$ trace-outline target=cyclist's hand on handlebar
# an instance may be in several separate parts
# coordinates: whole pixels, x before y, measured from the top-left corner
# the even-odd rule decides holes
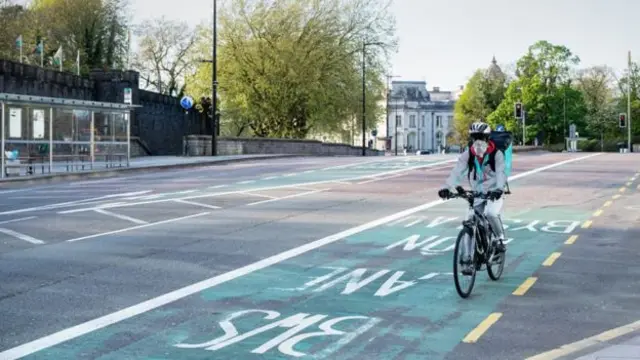
[[[456,190],[459,195],[461,195],[465,193],[465,191],[463,187],[458,185],[457,187],[456,185]]]
[[[446,199],[452,196],[450,189],[446,188],[442,188],[444,189],[439,190],[438,195],[440,198],[445,199]]]
[[[498,200],[502,197],[503,193],[503,191],[499,189],[498,189],[490,192],[489,195],[492,200]]]

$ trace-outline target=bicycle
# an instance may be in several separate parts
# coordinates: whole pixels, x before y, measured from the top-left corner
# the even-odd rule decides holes
[[[497,281],[501,277],[504,267],[505,257],[505,253],[494,255],[493,237],[495,235],[488,220],[484,214],[484,208],[486,201],[480,202],[478,206],[474,206],[475,199],[492,200],[491,195],[465,190],[461,187],[457,187],[458,194],[453,194],[448,198],[463,198],[467,200],[469,204],[469,209],[473,211],[473,216],[469,219],[465,219],[462,223],[463,227],[459,233],[455,243],[453,264],[454,280],[457,292],[462,298],[466,298],[470,295],[475,283],[476,274],[485,264],[489,276],[493,281]],[[462,258],[461,249],[463,245],[463,239],[471,238],[472,243],[465,248],[473,252],[471,263],[471,279],[467,291],[463,290],[459,277],[460,273],[459,265],[463,265]],[[498,265],[498,269],[494,270],[491,265]],[[503,194],[509,194],[511,191],[507,191]]]

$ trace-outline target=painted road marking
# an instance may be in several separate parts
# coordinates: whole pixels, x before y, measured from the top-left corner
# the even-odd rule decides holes
[[[602,216],[603,210],[601,209],[597,210],[593,215],[595,217],[599,217],[601,214]]]
[[[23,221],[34,219],[38,217],[34,216],[30,216],[28,217],[27,217],[15,219],[0,221],[0,224],[4,224]]]
[[[331,189],[318,189],[320,190],[316,190],[290,195],[284,196],[282,197],[265,200],[260,201],[247,204],[247,206],[255,206],[255,205],[267,203],[286,199],[299,197],[308,195],[325,191],[329,190]]]
[[[437,200],[390,215],[343,231],[260,260],[251,264],[236,269],[184,287],[120,310],[57,332],[7,350],[0,354],[0,359],[17,359],[43,350],[110,326],[151,311],[179,300],[237,279],[244,279],[248,275],[317,249],[382,225],[434,207],[448,201]],[[560,166],[600,155],[599,153],[571,159],[517,174],[508,179],[512,181]],[[245,290],[251,289],[250,285],[241,287]],[[96,237],[109,234],[105,233],[91,236]],[[531,244],[526,244],[528,250]],[[420,262],[423,259],[415,259]],[[286,276],[281,279],[287,280]]]
[[[591,227],[592,224],[592,220],[586,220],[581,227],[585,229]]]
[[[272,199],[277,199],[277,197],[273,196],[267,195],[251,192],[248,192],[244,193],[244,194],[258,197]]]
[[[537,277],[529,277],[511,294],[518,296],[522,296],[534,285],[537,280]]]
[[[92,211],[97,208],[110,208],[136,206],[150,204],[173,201],[178,199],[187,200],[206,198],[228,195],[239,194],[245,194],[249,192],[263,191],[289,188],[297,186],[306,186],[329,183],[335,182],[335,180],[321,180],[323,181],[306,182],[276,186],[265,187],[242,190],[238,190],[190,196],[180,198],[151,200],[127,203],[107,204],[103,204],[96,207],[81,208],[68,211],[63,213],[71,213],[88,211]],[[409,168],[389,171],[378,174],[379,175],[388,175],[411,171],[416,169],[435,166],[457,161],[458,160],[447,160],[445,161],[432,163],[425,165],[420,165]],[[341,179],[342,181],[349,180],[355,180],[365,178],[371,175],[360,175],[351,178]],[[24,209],[6,213],[22,212],[27,211]],[[518,178],[519,173],[513,177],[514,179]],[[567,161],[578,161],[575,159],[571,159]],[[539,169],[547,169],[543,167]],[[529,173],[521,173],[525,174]]]
[[[20,213],[32,211],[45,210],[49,210],[58,208],[69,207],[78,205],[82,205],[94,202],[98,202],[114,198],[144,194],[151,192],[151,190],[147,190],[145,191],[141,191],[118,194],[114,194],[108,195],[92,198],[59,203],[16,210],[1,212],[0,211],[0,215],[7,215]]]
[[[557,259],[561,256],[561,253],[559,252],[554,252],[544,261],[542,265],[547,267],[552,266]]]
[[[463,339],[463,342],[468,343],[476,343],[479,338],[494,324],[502,317],[502,313],[492,313]]]
[[[578,235],[573,235],[568,238],[568,240],[564,243],[568,245],[574,244],[578,237]]]
[[[221,209],[221,207],[213,205],[204,204],[197,202],[185,200],[176,200],[175,202],[181,203],[184,204],[196,206],[212,209]]]
[[[621,195],[617,194],[616,194],[612,196],[612,199],[616,200],[617,199],[621,197]]]
[[[229,185],[215,185],[217,186],[211,186],[207,188],[209,189],[217,189],[226,187]]]
[[[239,184],[248,184],[255,183],[255,180],[248,180],[244,181],[236,182]]]
[[[128,231],[144,228],[152,226],[166,224],[175,222],[187,219],[192,218],[198,217],[210,214],[210,212],[204,212],[196,214],[155,222],[144,224],[118,230],[101,233],[70,239],[65,241],[70,242],[74,242],[94,238],[110,235],[116,234]]]
[[[610,200],[609,200],[605,202],[603,206],[604,207],[608,207],[612,205],[612,201]]]
[[[588,348],[593,346],[600,345],[618,337],[640,330],[640,320],[617,328],[612,329],[591,337],[568,344],[562,346],[556,349],[552,350],[530,357],[524,360],[554,360]]]
[[[96,209],[95,212],[105,215],[114,217],[123,220],[128,221],[139,224],[148,224],[148,222],[139,219],[124,215],[115,213],[102,209]]]
[[[626,191],[626,187],[621,187],[619,190],[619,192],[625,192]]]
[[[45,242],[41,240],[37,239],[25,234],[17,232],[16,231],[4,228],[0,228],[0,233],[3,233],[7,235],[12,236],[21,240],[34,244],[45,244]]]

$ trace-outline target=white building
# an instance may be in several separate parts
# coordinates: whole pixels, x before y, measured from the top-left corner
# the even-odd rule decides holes
[[[404,151],[405,145],[410,153],[419,150],[426,150],[437,151],[447,146],[447,137],[453,129],[453,115],[455,100],[458,94],[450,91],[442,91],[436,86],[429,92],[424,81],[393,81],[388,104],[388,117],[386,127],[386,150],[393,152],[397,149],[399,153]]]

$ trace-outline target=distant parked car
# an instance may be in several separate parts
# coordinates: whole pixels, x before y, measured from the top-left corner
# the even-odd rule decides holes
[[[431,154],[431,151],[429,150],[418,150],[416,153],[416,155],[427,155]]]

